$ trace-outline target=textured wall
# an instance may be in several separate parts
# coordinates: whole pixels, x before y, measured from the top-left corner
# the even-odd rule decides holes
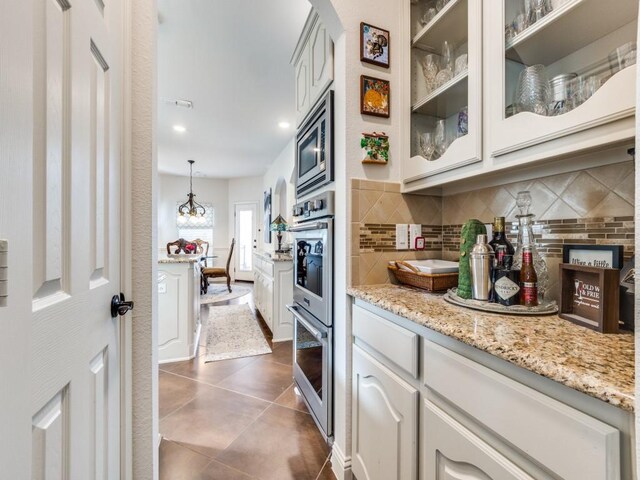
[[[132,318],[132,342],[131,349],[133,368],[131,381],[132,389],[132,423],[133,433],[132,456],[133,480],[152,480],[158,478],[158,377],[157,354],[157,290],[156,286],[157,254],[157,200],[156,196],[157,176],[157,163],[155,143],[156,121],[155,108],[157,103],[156,92],[156,42],[157,8],[155,0],[136,0],[131,2],[131,41],[129,59],[131,72],[130,83],[124,87],[130,90],[132,120],[130,132],[131,164],[131,187],[135,194],[136,208],[132,210],[131,226],[132,230],[132,296],[136,303]]]

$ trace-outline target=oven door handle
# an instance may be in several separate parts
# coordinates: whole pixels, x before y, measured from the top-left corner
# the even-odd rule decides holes
[[[322,332],[317,329],[310,324],[307,320],[298,313],[298,307],[294,305],[286,305],[286,307],[303,326],[313,335],[316,340],[321,341],[328,336],[326,332]]]
[[[306,223],[302,225],[293,226],[289,228],[289,232],[301,232],[315,230],[322,230],[328,228],[328,224],[325,222],[316,222],[312,223]]]

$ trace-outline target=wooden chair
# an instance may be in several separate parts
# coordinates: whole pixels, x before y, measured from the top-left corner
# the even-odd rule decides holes
[[[226,277],[228,291],[231,293],[232,290],[230,284],[231,277],[230,274],[230,265],[233,253],[235,243],[235,239],[232,239],[230,249],[225,268],[215,267],[206,267],[202,269],[202,274],[206,288],[208,289],[208,282],[209,278],[217,278]]]

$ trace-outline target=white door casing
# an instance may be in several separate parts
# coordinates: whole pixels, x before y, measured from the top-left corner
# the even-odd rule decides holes
[[[2,168],[16,176],[0,181],[0,237],[9,240],[8,308],[0,308],[0,348],[3,352],[0,375],[13,400],[6,404],[1,397],[0,431],[9,448],[0,455],[3,477],[21,479],[120,479],[120,319],[111,319],[109,308],[111,297],[120,292],[120,233],[123,9],[120,0],[36,0],[14,3],[0,22],[0,72],[10,71],[0,92],[2,108],[0,112]],[[10,321],[21,328],[3,329]]]
[[[235,269],[235,279],[245,281],[253,281],[253,252],[257,247],[257,227],[258,205],[256,202],[244,202],[234,204],[234,237],[236,241],[233,264]],[[241,232],[240,222],[242,215],[249,213],[252,217],[251,228],[251,238],[240,238],[246,232]],[[247,259],[248,263],[243,261],[243,259]]]

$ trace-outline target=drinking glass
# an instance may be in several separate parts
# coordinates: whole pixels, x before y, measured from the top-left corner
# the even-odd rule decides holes
[[[455,61],[455,70],[454,74],[457,75],[467,70],[468,60],[468,54],[465,53],[458,56]]]
[[[450,42],[445,40],[442,45],[442,68],[449,68],[453,73],[454,67],[454,45]]]
[[[435,154],[436,149],[434,141],[434,133],[429,131],[421,134],[419,139],[420,141],[420,150],[422,155],[427,161],[431,161],[436,159]]]
[[[458,113],[457,120],[457,138],[468,134],[468,106],[464,106]]]
[[[428,5],[422,17],[421,16],[421,21],[422,25],[426,25],[436,16],[437,12],[436,8]]]
[[[609,63],[612,74],[616,73],[623,69],[636,63],[636,53],[637,49],[636,42],[629,42],[617,48],[609,54]]]
[[[448,147],[445,120],[442,119],[437,121],[434,138],[435,148],[436,152],[439,158],[444,154]]]
[[[427,91],[428,94],[436,88],[436,79],[438,72],[438,60],[436,54],[428,54],[423,57],[422,62],[423,75],[424,75]]]
[[[514,102],[517,112],[531,112],[540,115],[546,115],[549,101],[549,84],[546,71],[546,66],[539,64],[525,68],[520,74],[515,94]]]

